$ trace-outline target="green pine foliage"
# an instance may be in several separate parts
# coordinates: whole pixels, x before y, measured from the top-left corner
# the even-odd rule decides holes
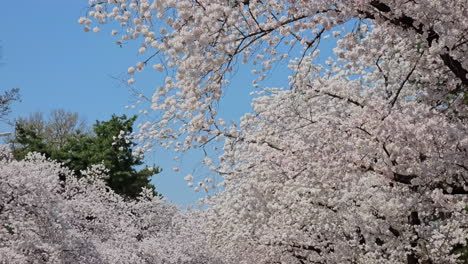
[[[67,136],[63,145],[59,147],[49,142],[36,130],[32,126],[28,126],[17,122],[14,143],[14,157],[19,160],[24,159],[27,153],[35,151],[42,153],[47,157],[60,162],[75,172],[78,177],[82,176],[80,171],[85,169],[94,164],[104,164],[109,171],[109,178],[106,180],[109,187],[122,196],[132,199],[136,198],[141,191],[143,187],[151,189],[157,195],[154,185],[150,183],[151,177],[161,171],[158,167],[153,168],[147,166],[139,170],[135,167],[143,165],[143,160],[139,157],[132,156],[132,148],[136,145],[131,139],[125,136],[132,134],[133,129],[133,125],[137,117],[135,116],[128,118],[124,115],[120,116],[113,115],[109,121],[97,121],[93,127],[93,133],[83,133],[78,130]]]

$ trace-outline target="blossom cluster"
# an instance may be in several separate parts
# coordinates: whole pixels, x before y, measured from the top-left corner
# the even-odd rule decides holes
[[[0,159],[0,263],[34,263],[188,263],[222,263],[214,260],[214,255],[208,250],[201,236],[196,236],[192,228],[198,218],[192,216],[190,212],[183,213],[159,197],[154,197],[151,190],[143,191],[138,201],[126,201],[106,186],[103,180],[106,170],[98,165],[83,172],[84,177],[79,179],[69,170],[37,153],[31,153],[25,161],[16,161],[5,159]]]
[[[88,16],[78,19],[86,31],[100,32],[106,23],[119,28],[111,31],[120,46],[132,40],[140,43],[138,53],[146,58],[128,67],[129,85],[135,85],[135,78],[151,64],[153,69],[166,75],[163,85],[158,87],[151,96],[142,96],[149,103],[146,112],[158,118],[141,126],[137,137],[141,142],[151,140],[166,148],[182,151],[205,146],[218,139],[225,140],[223,154],[216,159],[206,159],[205,164],[224,178],[225,191],[208,199],[209,209],[174,223],[174,210],[152,200],[130,206],[97,186],[77,180],[68,180],[63,190],[56,189],[61,183],[56,178],[43,176],[60,174],[59,166],[43,161],[20,163],[10,162],[2,167],[0,194],[3,202],[0,217],[9,226],[3,229],[0,253],[12,260],[48,252],[56,252],[48,257],[60,258],[64,251],[86,248],[90,259],[99,258],[130,263],[140,257],[154,263],[173,253],[172,262],[180,263],[267,263],[460,263],[468,238],[468,122],[467,99],[468,89],[468,7],[465,0],[429,0],[411,1],[389,0],[270,0],[112,0],[104,1],[90,0]],[[243,116],[238,125],[228,125],[219,116],[218,103],[240,63],[251,67],[252,89],[265,95],[253,100],[254,112]],[[291,72],[287,89],[267,89],[261,84],[275,66]],[[320,57],[321,43],[330,38],[334,41],[333,56],[325,60]],[[72,247],[59,243],[48,227],[57,225],[55,234],[77,242]],[[78,218],[70,212],[90,212],[98,221],[86,221],[87,214]],[[13,171],[25,171],[17,175],[33,175],[34,181],[18,177]],[[46,241],[26,247],[27,251],[19,249],[33,241]],[[185,179],[193,186],[194,176],[189,174]],[[159,244],[159,237],[176,243]],[[207,181],[196,187],[200,190],[212,183]],[[90,206],[89,201],[101,201],[99,206]],[[21,223],[10,219],[25,219]]]

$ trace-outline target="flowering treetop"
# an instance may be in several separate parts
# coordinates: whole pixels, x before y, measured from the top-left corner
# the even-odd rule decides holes
[[[173,206],[163,201],[149,189],[144,190],[137,201],[126,201],[106,186],[104,181],[107,171],[102,165],[93,166],[82,173],[83,177],[79,179],[69,170],[37,153],[30,153],[26,160],[14,161],[2,145],[0,155],[0,260],[4,263],[20,264],[25,263],[207,263],[220,263],[215,260],[214,254],[209,251],[202,236],[195,236],[192,228],[199,221],[190,213],[182,214]]]
[[[111,33],[122,37],[120,43],[132,40],[141,41],[140,52],[148,58],[127,69],[129,75],[137,74],[159,57],[164,63],[152,65],[155,70],[168,72],[164,83],[148,100],[152,111],[159,113],[159,120],[141,126],[140,139],[161,139],[164,146],[182,150],[204,145],[218,137],[225,137],[225,147],[216,170],[226,181],[226,190],[212,200],[213,204],[206,214],[210,244],[223,253],[230,263],[456,263],[467,240],[468,217],[465,210],[468,191],[468,133],[466,98],[468,83],[468,42],[466,38],[468,9],[464,0],[433,0],[405,1],[395,0],[315,1],[285,0],[281,1],[125,0],[91,1],[88,16],[79,20],[89,31],[93,22],[101,24],[116,21],[121,28]],[[239,127],[228,127],[217,116],[217,104],[237,63],[249,63],[255,67],[253,87],[259,86],[271,68],[285,60],[292,72],[288,90],[266,89],[267,95],[254,100],[254,113],[243,116]],[[331,34],[336,39],[335,56],[322,64],[318,58],[320,42]],[[354,24],[351,30],[341,29],[345,25]]]
[[[330,61],[327,73],[333,75],[360,75],[372,68],[374,74],[364,80],[373,85],[385,86],[379,93],[384,92],[389,105],[393,106],[409,96],[417,95],[435,107],[449,104],[453,107],[463,101],[461,97],[468,84],[468,63],[465,56],[467,45],[463,32],[467,30],[465,1],[397,1],[393,0],[325,1],[245,1],[227,0],[207,1],[184,0],[180,1],[112,0],[107,1],[89,0],[90,10],[87,17],[80,18],[79,22],[85,25],[85,30],[89,30],[92,23],[104,24],[115,20],[121,26],[111,34],[121,36],[120,43],[132,40],[141,41],[140,53],[148,54],[147,58],[128,69],[128,74],[133,75],[151,65],[155,57],[162,56],[164,63],[152,65],[155,70],[169,72],[164,84],[148,99],[151,110],[161,113],[160,120],[142,127],[141,138],[179,139],[176,149],[185,149],[202,144],[214,137],[227,132],[222,122],[217,119],[216,103],[220,98],[236,63],[252,63],[259,68],[253,71],[257,76],[253,86],[263,79],[270,68],[286,58],[296,50],[300,58],[291,58],[290,64],[293,69],[305,63],[304,59],[309,53],[316,51],[321,39],[329,32],[339,38],[335,52],[338,59],[334,62]],[[354,19],[357,25],[352,31],[338,31],[340,26]],[[291,90],[304,84],[300,75],[296,74],[291,80]],[[317,71],[324,68],[319,65],[312,67],[307,71]],[[93,30],[98,31],[99,24]]]

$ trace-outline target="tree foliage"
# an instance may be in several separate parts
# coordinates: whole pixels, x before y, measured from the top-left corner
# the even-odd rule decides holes
[[[82,133],[85,129],[84,125],[78,125],[78,114],[59,110],[54,111],[49,122],[44,122],[41,114],[36,114],[27,120],[21,119],[16,126],[16,135],[13,141],[15,145],[14,152],[15,158],[21,160],[30,152],[38,152],[43,154],[47,157],[62,163],[74,172],[80,178],[82,172],[92,165],[102,164],[109,169],[107,183],[115,192],[129,198],[136,198],[143,188],[148,188],[155,191],[154,185],[150,184],[151,176],[160,172],[160,168],[147,167],[137,171],[136,166],[144,165],[142,159],[131,154],[134,143],[129,137],[133,130],[132,127],[137,117],[128,118],[124,115],[120,116],[113,115],[109,121],[97,121],[93,128],[93,133]]]
[[[22,159],[30,152],[34,151],[46,154],[49,157],[56,154],[72,138],[83,133],[86,133],[86,124],[84,120],[80,120],[78,113],[68,112],[62,109],[52,110],[47,119],[45,119],[42,113],[38,112],[32,114],[27,118],[19,118],[15,123],[15,137],[9,140],[14,144],[15,149],[14,154],[16,159]]]
[[[0,259],[2,263],[16,264],[29,263],[144,263],[208,263],[214,260],[207,257],[213,255],[207,250],[206,243],[200,237],[187,235],[190,225],[193,221],[190,214],[180,214],[175,207],[164,203],[159,196],[154,196],[151,190],[145,188],[138,200],[125,200],[107,187],[104,180],[108,176],[103,165],[93,166],[82,173],[82,177],[78,178],[73,172],[57,163],[37,153],[29,153],[25,160],[17,161],[11,158],[0,158]],[[2,148],[1,155],[6,156]]]
[[[2,94],[0,94],[0,120],[5,121],[6,121],[6,116],[11,113],[11,106],[12,102],[20,100],[19,89],[20,88],[15,88],[6,91]]]
[[[163,147],[181,151],[206,147],[217,139],[224,140],[223,154],[216,159],[206,157],[204,162],[224,179],[224,191],[206,198],[210,208],[195,215],[192,229],[183,230],[188,237],[202,237],[207,258],[202,263],[266,263],[463,263],[468,239],[468,118],[468,110],[464,100],[468,87],[468,42],[466,38],[468,7],[465,0],[427,0],[413,1],[379,0],[322,1],[290,0],[286,1],[166,0],[112,0],[104,2],[91,0],[88,16],[79,19],[87,32],[95,22],[94,33],[107,23],[122,27],[111,34],[120,36],[119,45],[131,40],[140,41],[139,53],[144,58],[128,69],[130,86],[135,82],[133,77],[154,61],[153,69],[169,74],[153,95],[140,95],[149,107],[142,112],[157,115],[155,121],[142,124],[137,139],[153,140]],[[254,111],[243,116],[237,125],[228,124],[218,116],[218,102],[240,62],[252,68],[254,90],[258,95],[253,102]],[[288,89],[264,88],[263,83],[274,66],[282,70],[290,72]],[[334,42],[333,55],[326,59],[320,57],[321,44],[328,38]],[[194,187],[209,190],[215,182],[208,179]],[[148,144],[136,149],[137,154],[153,147]],[[186,262],[200,263],[199,259],[190,255]],[[192,186],[194,177],[186,176]],[[351,24],[352,29],[341,29]]]
[[[79,19],[87,31],[91,23],[115,21],[123,28],[112,32],[125,40],[142,41],[139,51],[145,58],[128,69],[129,75],[135,75],[156,58],[166,63],[152,65],[156,70],[174,72],[152,96],[148,96],[148,112],[159,114],[164,118],[141,127],[140,138],[158,139],[163,146],[177,151],[206,146],[215,139],[226,139],[225,152],[218,161],[206,162],[225,179],[226,191],[212,199],[213,243],[234,263],[454,263],[459,260],[458,249],[466,245],[468,220],[466,211],[468,188],[467,109],[463,98],[468,86],[468,43],[465,36],[467,7],[465,1],[442,0],[406,1],[383,0],[323,1],[144,1],[91,1],[90,17]],[[219,119],[216,106],[239,62],[253,66],[253,87],[265,95],[254,100],[254,113],[245,115],[238,126],[231,126]],[[273,67],[280,67],[289,59],[288,67],[291,71],[288,89],[261,89],[262,82]],[[325,60],[319,58],[322,40],[331,37],[335,40],[334,56]],[[341,28],[352,24],[351,30]]]

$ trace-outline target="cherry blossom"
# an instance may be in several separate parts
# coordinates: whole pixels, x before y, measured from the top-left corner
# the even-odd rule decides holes
[[[220,263],[206,245],[203,235],[191,227],[202,225],[196,223],[200,218],[190,212],[182,213],[178,209],[157,197],[149,190],[143,191],[139,201],[125,201],[106,186],[103,180],[106,176],[106,169],[101,165],[94,166],[83,173],[85,177],[78,179],[67,169],[55,162],[46,159],[38,153],[31,153],[25,161],[12,161],[3,147],[0,163],[0,258],[3,263]]]
[[[147,113],[155,117],[152,122],[141,126],[137,138],[143,143],[138,153],[145,152],[144,142],[153,141],[154,145],[183,152],[195,148],[204,148],[218,140],[224,140],[223,154],[207,159],[203,162],[223,179],[222,191],[205,199],[208,208],[203,211],[190,211],[188,219],[169,206],[154,199],[131,206],[86,180],[67,181],[64,191],[57,192],[58,178],[43,175],[60,175],[60,167],[36,158],[24,164],[7,161],[2,167],[2,200],[7,201],[13,192],[15,203],[5,210],[13,212],[0,214],[9,227],[3,230],[2,255],[12,260],[37,256],[45,252],[47,257],[59,259],[66,250],[87,249],[89,261],[100,259],[134,263],[140,261],[140,249],[155,263],[172,254],[167,262],[184,263],[321,263],[457,263],[468,239],[468,136],[467,112],[468,62],[468,8],[465,0],[358,0],[354,1],[258,0],[110,0],[105,2],[90,0],[88,16],[77,20],[88,31],[97,24],[102,32],[109,26],[120,44],[130,41],[138,42],[138,53],[146,58],[128,68],[128,74],[137,79],[148,63],[167,75],[152,95],[142,97]],[[257,95],[252,103],[254,111],[243,116],[238,124],[227,124],[218,113],[219,102],[239,67],[252,67],[250,76],[242,76],[246,86]],[[290,83],[286,89],[268,88],[263,85],[271,70],[277,67],[283,70]],[[196,191],[204,191],[213,182],[197,180],[197,175],[185,177],[189,186]],[[320,57],[326,43],[333,43],[333,55],[326,59]],[[152,241],[138,249],[140,231]],[[87,223],[84,212],[107,221]],[[57,237],[70,237],[73,247],[56,242]],[[12,171],[24,171],[17,175],[33,175],[34,181],[16,176]],[[76,198],[64,199],[61,192],[76,194]],[[90,206],[90,201],[100,201],[97,206]],[[171,242],[159,243],[158,237]],[[24,218],[23,222],[7,220]]]

